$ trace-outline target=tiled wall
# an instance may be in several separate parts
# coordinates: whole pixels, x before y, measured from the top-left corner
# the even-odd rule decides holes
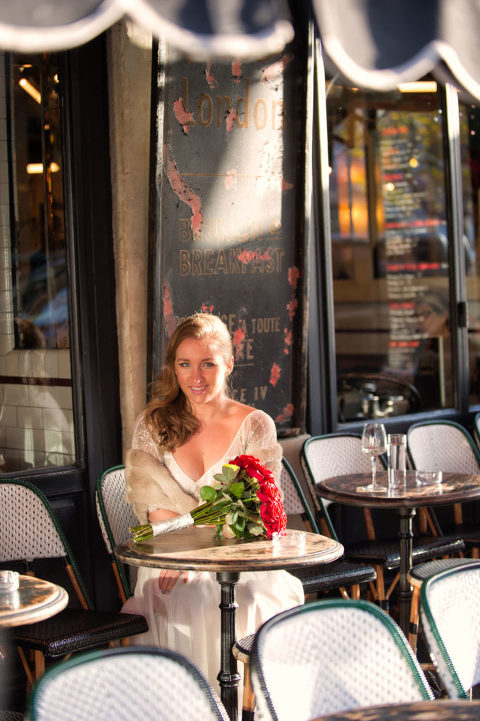
[[[70,465],[75,459],[72,393],[71,386],[70,350],[14,350],[14,321],[12,291],[10,217],[10,203],[8,182],[4,55],[0,52],[0,471],[10,472],[35,467]]]
[[[0,375],[4,382],[0,384],[0,447],[7,471],[26,469],[30,467],[61,466],[73,463],[75,458],[74,435],[70,363],[70,350],[15,350],[4,356],[0,356]],[[42,379],[50,379],[54,385],[42,385]],[[7,382],[7,376],[18,382]],[[55,379],[59,382],[68,385],[55,385]]]

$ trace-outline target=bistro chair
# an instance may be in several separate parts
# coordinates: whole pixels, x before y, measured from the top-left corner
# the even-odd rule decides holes
[[[476,475],[480,474],[480,453],[471,434],[459,423],[452,421],[426,421],[413,424],[407,432],[407,445],[409,458],[413,468],[419,470],[453,472]],[[450,507],[450,520],[446,518],[444,524],[436,522],[445,531],[456,534],[464,540],[466,547],[472,557],[480,557],[480,526],[475,516],[476,504],[472,503],[463,504],[457,503]],[[464,517],[468,511],[471,517],[471,521],[465,521]],[[440,517],[438,513],[431,511],[434,518]]]
[[[65,582],[61,583],[69,588],[70,601],[74,596],[81,608],[68,607],[50,619],[12,629],[11,642],[17,646],[30,686],[45,671],[45,660],[56,660],[73,653],[119,641],[123,644],[127,643],[129,636],[145,632],[149,628],[143,616],[109,611],[95,611],[73,554],[56,516],[46,497],[33,484],[16,480],[0,480],[0,563],[9,562],[23,568],[23,573],[35,575],[35,562],[47,559],[57,568],[56,558],[66,569]],[[24,650],[33,651],[33,671],[30,667]],[[42,577],[46,565],[42,563]],[[60,582],[58,578],[48,579]]]
[[[130,597],[132,592],[129,580],[128,571],[115,555],[114,551],[115,547],[131,538],[130,527],[138,524],[132,505],[126,501],[126,488],[125,469],[124,465],[117,465],[105,470],[99,477],[97,481],[95,494],[97,515],[105,546],[109,555],[120,599],[123,604]]]
[[[471,698],[471,689],[480,682],[480,561],[471,560],[468,564],[440,572],[425,580],[420,590],[420,611],[426,642],[440,678],[450,698]]]
[[[332,563],[324,564],[311,568],[291,569],[290,572],[301,580],[306,594],[316,594],[329,591],[339,591],[343,597],[348,597],[347,587],[350,587],[350,592],[353,598],[360,598],[360,584],[375,581],[376,576],[375,569],[369,565],[351,562],[340,559]],[[320,533],[315,518],[308,505],[303,489],[287,459],[282,457],[282,471],[279,484],[282,491],[286,515],[300,515],[304,520],[308,529],[315,533]],[[233,647],[232,652],[236,659],[245,664],[244,673],[242,721],[252,721],[254,717],[255,699],[253,690],[251,685],[249,663],[250,653],[254,638],[254,633],[237,640]]]
[[[267,721],[304,721],[332,713],[374,705],[412,702],[434,698],[425,676],[406,639],[396,622],[377,606],[367,601],[347,599],[329,599],[313,602],[281,613],[264,623],[255,635],[251,656],[252,682],[261,719]]]
[[[114,721],[130,721],[137,719],[164,721],[228,721],[225,709],[197,668],[183,656],[169,650],[149,647],[126,647],[93,651],[78,656],[48,670],[35,686],[29,701],[30,721]]]
[[[480,455],[471,436],[464,427],[454,421],[427,421],[413,424],[407,432],[407,443],[410,462],[413,468],[419,470],[439,470],[475,474],[480,473]],[[409,642],[416,651],[419,628],[419,605],[421,588],[426,579],[441,571],[463,565],[471,559],[451,558],[426,562],[412,568],[409,574],[409,580],[412,586]],[[445,530],[451,535],[455,534],[463,540],[472,557],[478,557],[480,540],[480,530],[476,524],[468,525],[463,522],[464,510],[461,503],[448,507],[453,522],[448,525],[438,523],[438,513],[431,508],[431,514],[440,534]],[[468,503],[468,509],[473,515],[474,505]]]
[[[382,515],[389,520],[389,530],[386,538],[378,538],[379,534],[374,524],[371,508],[348,508],[349,522],[343,524],[345,528],[338,534],[331,519],[330,512],[331,506],[324,502],[316,493],[316,484],[329,477],[352,473],[365,472],[370,473],[370,461],[361,450],[361,436],[341,432],[308,438],[302,447],[302,460],[309,485],[311,504],[315,507],[323,533],[330,535],[344,545],[346,559],[372,564],[377,574],[376,585],[371,584],[372,594],[377,603],[385,610],[389,610],[389,600],[398,580],[398,571],[400,563],[400,555],[398,535],[392,536],[390,529],[392,525],[398,526],[396,511],[380,510],[377,523],[383,520]],[[462,539],[422,534],[417,534],[413,541],[412,561],[415,564],[463,550],[464,546]],[[385,573],[394,571],[395,575],[387,588],[385,581]],[[348,535],[352,527],[356,533]],[[384,468],[380,461],[379,467]]]

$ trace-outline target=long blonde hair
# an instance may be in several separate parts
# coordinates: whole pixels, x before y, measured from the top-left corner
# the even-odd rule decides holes
[[[196,313],[188,317],[177,326],[169,339],[164,366],[152,386],[152,398],[145,411],[146,423],[153,437],[161,447],[170,451],[181,445],[199,429],[199,423],[191,409],[190,403],[179,386],[175,372],[175,361],[177,349],[181,342],[188,338],[209,342],[213,342],[227,365],[233,355],[233,343],[227,327],[218,316],[204,313]],[[227,383],[224,390],[228,395]]]

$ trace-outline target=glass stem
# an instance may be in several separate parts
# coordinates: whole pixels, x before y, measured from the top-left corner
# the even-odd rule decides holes
[[[372,486],[375,486],[376,480],[376,458],[373,454],[371,457],[372,475]]]

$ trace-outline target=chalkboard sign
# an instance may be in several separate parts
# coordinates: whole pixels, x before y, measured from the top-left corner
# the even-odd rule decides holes
[[[153,146],[154,167],[152,175],[151,236],[152,380],[163,363],[166,341],[180,319],[198,310],[219,315],[226,323],[233,337],[236,364],[232,381],[235,399],[266,411],[275,419],[279,435],[292,435],[304,430],[305,406],[305,318],[306,273],[303,228],[305,144],[304,80],[306,59],[292,45],[283,54],[254,62],[211,65],[171,57],[168,47],[160,44],[155,52]]]

